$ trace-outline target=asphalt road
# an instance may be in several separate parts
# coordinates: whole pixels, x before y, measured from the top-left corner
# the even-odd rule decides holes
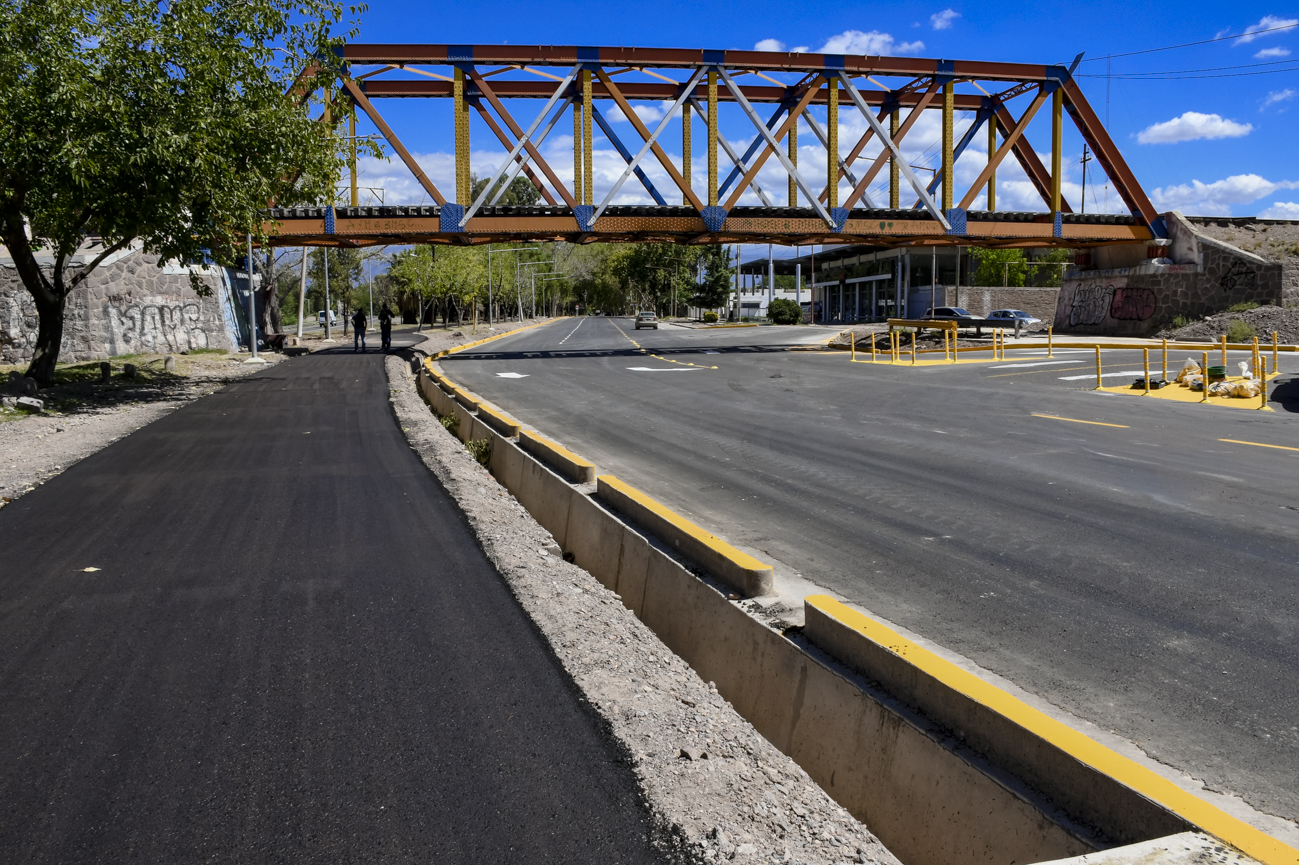
[[[947,367],[899,368],[850,362],[845,353],[786,352],[789,343],[816,337],[810,328],[633,331],[627,318],[558,321],[443,361],[452,378],[734,543],[953,650],[1063,708],[1137,743],[1151,755],[1275,815],[1299,819],[1299,449],[1298,382],[1282,384],[1273,414],[1092,392],[1093,359],[1086,353]],[[1105,352],[1105,369],[1127,375],[1142,368],[1138,353]],[[1285,446],[1291,450],[1221,442],[1221,438]]]
[[[463,515],[410,449],[391,413],[381,355],[355,355],[347,350],[290,360],[189,405],[77,464],[0,512],[0,860],[7,863],[372,862],[653,862],[629,767],[619,763],[532,626],[473,539]]]

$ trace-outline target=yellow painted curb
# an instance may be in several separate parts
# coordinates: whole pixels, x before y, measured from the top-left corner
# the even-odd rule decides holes
[[[737,549],[638,490],[610,475],[602,475],[597,478],[599,494],[639,522],[646,523],[648,528],[662,540],[671,544],[685,555],[710,569],[717,576],[749,596],[763,595],[770,591],[774,573],[772,567]]]
[[[594,464],[532,430],[524,430],[519,433],[519,444],[522,449],[558,471],[572,483],[588,483],[594,479]]]
[[[502,413],[483,403],[479,403],[477,411],[480,420],[500,434],[508,438],[520,435],[521,425],[518,421]]]
[[[916,667],[945,686],[994,711],[1091,768],[1132,789],[1219,840],[1268,865],[1299,865],[1299,851],[1194,795],[1138,763],[1123,756],[909,640],[879,622],[823,594],[806,597],[806,603]]]

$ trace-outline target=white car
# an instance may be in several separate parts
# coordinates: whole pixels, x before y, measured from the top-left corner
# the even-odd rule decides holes
[[[1041,319],[1037,318],[1022,310],[1008,309],[1001,309],[990,312],[987,317],[988,320],[1010,320],[1012,323],[1017,320],[1023,327],[1027,327],[1043,323]]]
[[[658,319],[656,313],[648,311],[637,313],[635,320],[635,329],[640,330],[643,326],[654,329],[658,329]]]
[[[317,314],[317,321],[319,326],[324,327],[325,325],[325,321],[326,311],[321,310]],[[328,311],[329,319],[329,324],[332,326],[337,324],[337,318],[333,311]]]

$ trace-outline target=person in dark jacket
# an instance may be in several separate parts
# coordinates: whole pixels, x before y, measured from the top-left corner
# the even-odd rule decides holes
[[[389,308],[385,305],[381,309],[378,316],[381,332],[382,351],[387,352],[391,350],[391,336],[393,315]]]
[[[354,352],[358,351],[363,352],[367,351],[365,339],[367,324],[367,318],[364,312],[359,308],[355,310],[351,320],[354,330]]]

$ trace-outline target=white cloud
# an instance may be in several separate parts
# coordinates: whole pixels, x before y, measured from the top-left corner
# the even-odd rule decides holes
[[[1253,130],[1252,125],[1225,120],[1218,114],[1206,114],[1189,111],[1179,117],[1160,123],[1153,124],[1138,134],[1137,139],[1140,144],[1165,144],[1204,139],[1216,139],[1240,137],[1246,135]]]
[[[1296,96],[1296,91],[1288,88],[1283,90],[1269,92],[1266,98],[1264,99],[1260,110],[1263,110],[1275,104],[1291,100]]]
[[[780,52],[785,50],[785,43],[773,38],[759,40],[754,46],[754,50],[759,51]]]
[[[1285,19],[1272,15],[1266,15],[1256,24],[1246,27],[1244,33],[1234,44],[1238,45],[1248,43],[1265,35],[1273,35],[1280,32],[1287,32],[1299,25],[1299,19]]]
[[[949,8],[930,16],[931,25],[934,30],[946,30],[952,28],[954,19],[962,16],[959,13]]]
[[[807,53],[809,49],[809,46],[796,46],[789,49],[790,52],[796,54]]]
[[[1253,55],[1255,59],[1262,59],[1281,58],[1289,56],[1292,52],[1287,48],[1278,46],[1261,50],[1257,52]]]
[[[892,55],[912,53],[924,49],[924,42],[895,42],[894,37],[890,34],[877,31],[863,32],[859,30],[849,30],[840,34],[830,37],[820,49],[818,53],[865,55]]]
[[[1274,202],[1271,206],[1257,215],[1262,218],[1299,220],[1299,203],[1293,202]]]
[[[1285,181],[1273,182],[1254,174],[1232,176],[1209,184],[1194,179],[1191,183],[1154,189],[1151,193],[1152,202],[1161,210],[1178,210],[1195,215],[1231,215],[1233,205],[1248,204],[1270,195],[1278,190],[1299,188],[1299,182]]]

